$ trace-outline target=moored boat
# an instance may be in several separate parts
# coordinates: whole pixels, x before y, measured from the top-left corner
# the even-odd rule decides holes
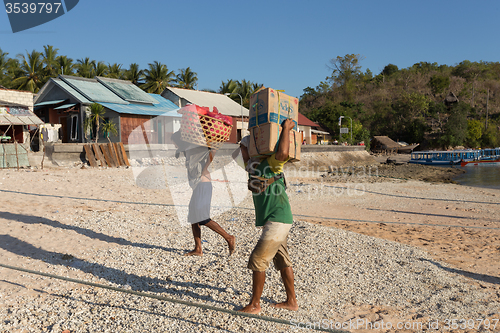
[[[454,165],[459,164],[463,161],[471,161],[478,157],[478,151],[470,149],[472,150],[465,150],[443,151],[424,151],[412,152],[411,155],[410,163],[429,165]]]
[[[466,150],[440,151],[420,151],[412,153],[410,163],[430,165],[459,165],[463,166],[472,165],[478,165],[482,163],[500,163],[500,148],[488,148],[486,149],[482,149],[474,150],[470,149]]]

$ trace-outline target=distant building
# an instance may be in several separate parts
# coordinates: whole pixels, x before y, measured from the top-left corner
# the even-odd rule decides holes
[[[303,141],[307,144],[317,144],[324,143],[328,141],[330,137],[330,133],[322,129],[320,125],[312,121],[305,116],[299,112],[298,117],[298,129],[300,133],[301,131]]]
[[[31,138],[30,131],[35,131],[44,122],[33,113],[33,93],[26,91],[13,90],[2,88],[0,88],[0,141],[3,143],[11,143],[15,142],[25,144],[29,149]]]
[[[84,130],[85,119],[90,118],[90,104],[97,103],[103,105],[106,111],[104,117],[106,121],[113,121],[118,131],[118,135],[111,135],[109,139],[114,142],[129,143],[129,136],[135,128],[142,128],[142,135],[141,140],[147,139],[147,143],[169,143],[171,134],[180,128],[180,119],[181,115],[177,113],[178,107],[174,104],[159,95],[147,93],[129,81],[98,77],[91,79],[61,75],[57,78],[52,78],[41,88],[34,101],[35,113],[47,123],[62,125],[59,135],[63,143],[81,143],[89,141],[96,137],[95,127],[88,131]],[[107,138],[102,133],[98,133],[99,142],[107,142]]]

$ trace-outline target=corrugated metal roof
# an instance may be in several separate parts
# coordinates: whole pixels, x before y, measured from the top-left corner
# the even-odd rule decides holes
[[[164,90],[169,90],[176,95],[180,97],[193,104],[200,106],[209,107],[211,110],[214,105],[222,115],[227,115],[236,117],[241,116],[249,116],[249,110],[233,100],[227,96],[220,94],[208,92],[193,90],[178,88],[168,87]]]
[[[68,84],[60,79],[58,79],[52,78],[54,79],[50,79],[55,83],[62,89],[66,91],[67,93],[71,95],[81,103],[86,104],[91,104],[92,102],[87,98],[74,89]]]
[[[128,104],[130,103],[124,100],[107,88],[100,83],[95,79],[89,79],[77,77],[69,76],[64,76],[60,75],[59,77],[82,95],[91,101],[100,103],[102,102],[122,104]]]
[[[51,101],[47,101],[35,104],[33,105],[36,107],[48,105],[53,105],[61,103],[65,101],[66,100],[55,100]]]
[[[53,109],[57,110],[69,108],[74,106],[78,104],[72,103],[68,104],[66,104],[59,106]]]
[[[156,101],[156,104],[151,105],[143,104],[130,104],[126,105],[113,103],[99,103],[107,108],[119,113],[155,116],[162,116],[181,117],[181,115],[176,111],[180,108],[172,102],[166,99],[159,95],[155,94],[147,94]]]
[[[43,124],[43,121],[31,112],[28,108],[24,107],[0,107],[0,125],[36,125]]]
[[[108,78],[98,77],[97,78],[98,81],[123,99],[132,102],[137,102],[153,104],[159,103],[155,99],[151,97],[144,91],[129,81]]]

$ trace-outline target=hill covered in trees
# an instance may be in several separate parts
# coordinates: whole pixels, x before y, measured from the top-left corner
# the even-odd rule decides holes
[[[330,60],[331,75],[314,88],[307,87],[300,99],[300,111],[309,118],[327,127],[335,137],[339,137],[339,129],[338,120],[340,116],[351,117],[353,122],[353,142],[365,141],[367,144],[372,136],[386,135],[393,139],[410,143],[419,143],[426,148],[447,148],[451,146],[482,147],[498,147],[500,142],[499,130],[500,120],[500,62],[471,62],[467,60],[453,66],[424,62],[417,63],[408,68],[400,69],[395,65],[389,64],[376,76],[369,69],[362,73],[360,63],[362,59],[359,55],[350,54]],[[343,142],[351,138],[344,134]],[[341,126],[346,126],[345,119]]]

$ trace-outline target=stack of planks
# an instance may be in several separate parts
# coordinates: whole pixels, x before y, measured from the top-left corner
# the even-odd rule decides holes
[[[97,166],[106,167],[111,167],[130,166],[123,144],[120,142],[118,143],[104,143],[96,144],[98,143],[88,144],[84,145],[84,149],[89,163],[91,167],[99,167]]]

